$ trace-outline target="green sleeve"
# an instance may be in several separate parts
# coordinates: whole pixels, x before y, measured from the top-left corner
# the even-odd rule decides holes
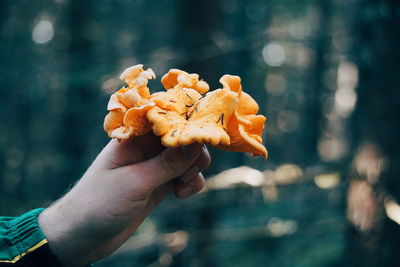
[[[38,216],[43,209],[39,208],[28,212],[18,217],[0,217],[0,263],[15,263],[22,259],[26,255],[34,251],[47,244],[47,241],[43,233],[40,229],[38,223]]]

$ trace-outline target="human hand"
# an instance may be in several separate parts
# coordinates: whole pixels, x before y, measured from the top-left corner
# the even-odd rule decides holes
[[[179,198],[184,198],[196,193],[204,187],[204,179],[200,171],[207,167],[210,163],[210,157],[205,146],[194,144],[179,148],[163,148],[158,137],[149,134],[124,141],[119,143],[115,140],[110,141],[86,172],[82,178],[66,195],[41,213],[39,217],[39,225],[47,238],[51,249],[65,266],[82,266],[109,255],[125,242],[149,214],[171,191]]]

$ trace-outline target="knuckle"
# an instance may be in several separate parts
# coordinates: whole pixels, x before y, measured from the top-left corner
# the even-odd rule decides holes
[[[165,151],[165,153],[162,153],[160,159],[160,164],[163,169],[167,174],[176,175],[179,171],[179,162],[176,155],[170,150],[169,151]]]
[[[196,177],[196,175],[200,172],[200,168],[199,170],[198,166],[195,165],[193,166],[184,172],[180,178],[181,181],[185,183],[189,182],[190,181],[194,178]]]

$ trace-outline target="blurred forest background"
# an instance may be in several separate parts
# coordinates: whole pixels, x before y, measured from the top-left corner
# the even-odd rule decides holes
[[[150,88],[161,90],[160,77],[171,68],[181,68],[192,73],[197,73],[214,88],[219,88],[218,80],[225,73],[241,75],[244,90],[252,95],[260,105],[260,112],[268,117],[264,138],[271,157],[266,161],[241,154],[223,152],[210,148],[214,161],[206,173],[207,189],[192,199],[181,201],[171,198],[162,204],[122,248],[95,266],[400,266],[400,164],[399,138],[400,72],[400,3],[395,0],[203,0],[163,0],[155,1],[133,0],[72,0],[14,1],[0,0],[0,118],[4,123],[0,125],[0,215],[16,215],[33,208],[47,205],[62,195],[80,177],[96,155],[109,140],[102,128],[108,96],[122,85],[117,77],[125,67],[141,63],[155,71],[158,80],[150,82]]]

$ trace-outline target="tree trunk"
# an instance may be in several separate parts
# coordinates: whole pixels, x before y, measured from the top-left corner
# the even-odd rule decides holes
[[[398,144],[398,138],[400,130],[399,118],[400,114],[400,95],[399,91],[400,73],[397,67],[400,61],[400,54],[398,50],[400,46],[400,19],[398,10],[400,6],[398,1],[381,1],[365,0],[358,2],[352,6],[353,33],[354,39],[352,56],[359,69],[358,105],[354,117],[354,140],[358,140],[359,151],[355,155],[348,194],[348,216],[349,220],[348,245],[346,261],[349,266],[400,266],[400,260],[398,254],[400,247],[400,226],[385,215],[385,204],[389,201],[400,202],[400,185],[399,181],[400,173],[400,148]]]

